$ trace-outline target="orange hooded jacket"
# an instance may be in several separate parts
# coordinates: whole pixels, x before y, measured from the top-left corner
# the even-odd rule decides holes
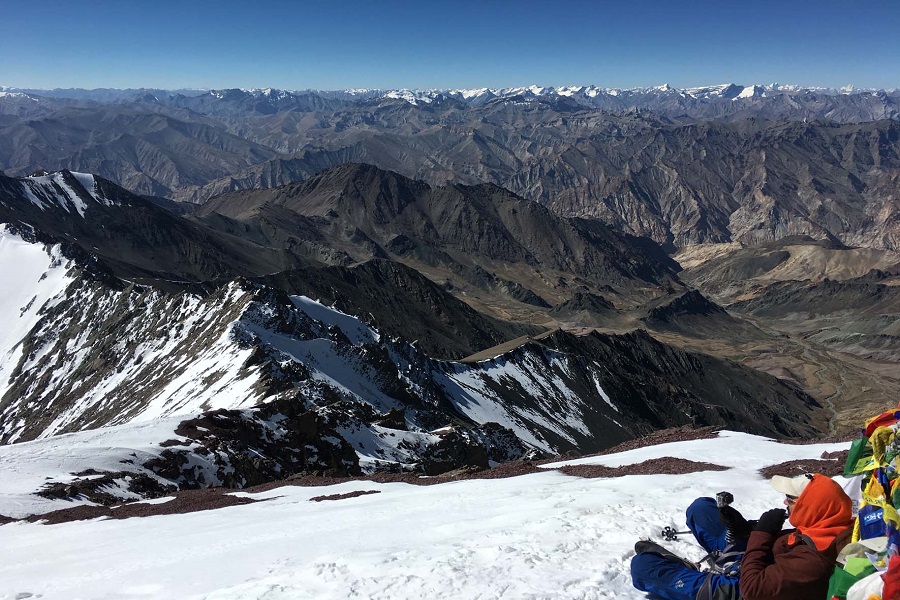
[[[852,523],[852,503],[841,487],[829,477],[817,474],[804,489],[791,510],[790,521],[797,529],[783,532],[775,536],[763,531],[755,531],[751,534],[746,551],[741,562],[740,593],[745,600],[820,600],[826,596],[829,579],[833,571],[838,551],[849,539]],[[812,541],[812,546],[805,541],[804,537]]]

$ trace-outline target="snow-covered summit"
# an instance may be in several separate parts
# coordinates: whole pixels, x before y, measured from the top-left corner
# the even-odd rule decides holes
[[[21,92],[0,91],[0,98],[19,98],[35,100],[26,94]]]
[[[747,85],[728,83],[680,88],[667,84],[625,88],[578,84],[551,86],[534,85],[503,87],[454,88],[352,88],[341,90],[296,89],[292,90],[269,87],[255,88],[227,88],[207,90],[60,90],[35,90],[0,86],[0,103],[42,102],[42,95],[51,98],[88,99],[101,102],[148,99],[147,92],[158,96],[157,103],[165,96],[171,96],[172,102],[185,102],[181,96],[210,98],[226,102],[241,101],[248,98],[276,104],[284,110],[294,102],[307,106],[310,96],[352,103],[381,99],[401,100],[413,105],[429,105],[440,97],[449,97],[471,106],[481,106],[496,99],[516,98],[526,100],[564,98],[586,107],[619,110],[635,106],[658,107],[667,102],[693,102],[712,103],[728,101],[746,102],[751,99],[785,95],[794,96],[809,94],[842,97],[868,94],[873,95],[895,94],[897,89],[858,88],[848,85],[838,88],[815,87],[775,83]]]
[[[91,203],[97,203],[109,206],[117,205],[115,201],[106,197],[98,185],[97,181],[92,174],[72,172],[64,170],[53,173],[32,175],[21,180],[22,195],[43,211],[48,209],[57,207],[69,212],[76,212],[83,218]]]
[[[400,99],[414,105],[421,103],[431,103],[440,92],[436,90],[418,90],[400,89],[387,92],[381,97],[392,99]]]

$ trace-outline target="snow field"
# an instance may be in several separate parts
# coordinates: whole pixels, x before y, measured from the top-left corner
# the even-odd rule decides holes
[[[684,527],[684,510],[695,497],[729,489],[736,497],[735,507],[751,519],[781,503],[781,498],[757,472],[758,468],[792,459],[818,458],[822,452],[844,449],[846,444],[801,446],[781,445],[761,437],[725,432],[719,438],[655,446],[618,454],[561,462],[618,466],[669,455],[723,464],[731,470],[680,475],[648,475],[601,479],[571,477],[555,471],[498,480],[470,480],[431,486],[355,481],[325,488],[282,487],[259,494],[236,493],[266,501],[211,511],[113,521],[99,520],[53,525],[15,523],[0,527],[0,598],[6,600],[27,592],[43,598],[185,598],[201,600],[267,599],[422,598],[613,599],[636,600],[646,598],[631,586],[629,568],[634,542],[641,537],[658,537],[662,526]],[[669,545],[678,553],[698,559],[703,553],[699,546],[683,536]],[[333,501],[309,502],[313,496],[377,489],[380,493]]]

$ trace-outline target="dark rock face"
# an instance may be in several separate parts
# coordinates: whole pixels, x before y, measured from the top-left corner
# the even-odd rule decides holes
[[[614,305],[602,296],[579,290],[575,292],[572,299],[555,307],[552,313],[576,312],[584,310],[596,312],[615,310]]]
[[[653,287],[680,285],[675,274],[679,267],[654,243],[616,233],[596,220],[559,218],[545,208],[492,185],[432,187],[368,165],[349,164],[330,169],[302,183],[273,189],[224,194],[197,210],[195,218],[212,227],[223,225],[222,217],[233,219],[252,231],[266,231],[266,246],[288,245],[298,253],[309,247],[291,241],[302,234],[315,239],[318,247],[331,247],[354,262],[390,255],[386,249],[393,247],[401,252],[393,258],[413,261],[424,268],[450,273],[471,284],[540,308],[549,305],[533,287],[547,288],[545,272],[558,273],[564,278],[581,277],[597,286],[610,285],[627,295],[634,292],[649,293]],[[501,275],[498,266],[507,265]]]
[[[771,337],[749,321],[734,316],[696,290],[692,290],[672,299],[666,299],[651,306],[641,321],[654,331],[675,332],[688,337],[707,339],[727,339],[744,342],[751,340],[762,340]]]
[[[616,320],[616,316],[618,312],[613,304],[601,295],[578,289],[570,299],[557,305],[549,311],[549,315],[573,325],[589,327],[601,327]]]
[[[639,430],[646,433],[652,430],[689,425],[694,427],[723,426],[779,437],[804,437],[815,434],[816,429],[810,418],[810,411],[819,405],[804,392],[773,377],[730,361],[718,359],[705,355],[682,351],[656,341],[645,332],[640,330],[629,334],[611,336],[594,333],[582,337],[560,332],[546,339],[546,343],[575,357],[588,355],[598,365],[605,365],[601,380],[604,390],[615,390],[616,396],[629,399],[625,405],[618,404],[621,418],[630,422],[643,422]],[[623,441],[607,439],[604,448]]]
[[[709,300],[699,292],[695,290],[691,290],[667,303],[666,305],[654,307],[648,312],[647,321],[655,324],[660,323],[670,323],[680,317],[689,316],[721,316],[727,314],[725,310]]]
[[[213,411],[181,423],[175,432],[187,440],[178,444],[189,447],[182,450],[174,445],[163,452],[161,457],[143,465],[164,479],[178,483],[180,489],[192,489],[218,484],[231,488],[242,488],[288,477],[298,473],[317,472],[335,476],[348,476],[361,474],[357,456],[352,447],[328,426],[324,418],[311,411],[304,410],[302,400],[281,399],[264,404],[250,411],[226,410]],[[198,458],[210,463],[212,467],[198,465]],[[213,469],[215,480],[209,474]]]
[[[99,177],[94,190],[87,190],[82,182],[69,171],[61,171],[55,179],[45,175],[40,180],[0,177],[0,222],[25,224],[39,231],[49,239],[79,247],[84,252],[102,261],[115,275],[126,278],[199,282],[269,272],[298,264],[298,262],[277,252],[190,222]],[[84,207],[82,216],[76,212],[79,201]],[[36,196],[41,206],[28,199]]]
[[[520,336],[537,332],[539,327],[505,322],[482,315],[416,271],[400,263],[384,260],[373,260],[351,267],[330,267],[310,268],[300,271],[287,271],[259,279],[263,284],[295,294],[301,294],[339,308],[348,314],[366,315],[386,334],[414,341],[426,354],[438,358],[461,358],[480,350]]]

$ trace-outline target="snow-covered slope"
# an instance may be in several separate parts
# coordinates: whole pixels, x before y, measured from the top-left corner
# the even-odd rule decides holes
[[[143,469],[140,465],[150,459],[159,457],[163,450],[159,442],[179,437],[173,433],[181,418],[171,417],[128,426],[112,427],[58,436],[48,440],[0,446],[0,514],[15,518],[93,503],[84,497],[63,500],[36,495],[48,484],[69,484],[81,478],[78,474],[90,469],[99,472],[118,472],[143,473],[156,477],[149,469]],[[108,491],[125,501],[139,500],[143,497],[122,488]]]
[[[0,290],[0,315],[4,315],[4,324],[0,331],[0,398],[4,395],[14,368],[18,365],[24,350],[21,342],[32,328],[38,323],[40,312],[52,298],[59,302],[67,286],[74,280],[69,274],[70,262],[63,257],[58,246],[47,248],[40,244],[27,241],[5,224],[0,224]]]
[[[531,446],[550,452],[577,446],[576,436],[593,436],[584,422],[585,415],[614,414],[617,409],[599,383],[600,367],[588,365],[595,372],[587,395],[573,389],[586,374],[575,371],[565,355],[534,346],[522,348],[514,355],[470,365],[431,360],[407,343],[386,339],[360,320],[301,296],[290,297],[250,285],[230,284],[205,297],[185,293],[169,294],[132,284],[119,290],[75,271],[69,276],[58,249],[30,243],[4,229],[0,251],[12,292],[3,296],[5,314],[21,315],[0,339],[4,358],[0,411],[0,433],[6,442],[38,438],[82,429],[176,415],[192,415],[207,410],[248,407],[284,395],[288,389],[307,407],[324,407],[339,399],[383,413],[406,410],[406,424],[421,432],[446,424],[457,414],[476,424],[499,422]],[[607,431],[618,430],[620,440],[628,426],[611,417],[606,420]]]
[[[642,600],[646,597],[630,585],[629,564],[635,541],[642,537],[658,537],[662,526],[684,527],[684,510],[695,497],[729,489],[736,497],[735,507],[751,519],[783,500],[757,472],[762,467],[794,459],[816,459],[824,452],[844,449],[847,444],[783,445],[755,436],[723,432],[718,438],[675,443],[575,461],[582,464],[627,465],[668,456],[718,463],[730,469],[678,475],[630,475],[625,477],[585,479],[554,471],[498,480],[472,480],[431,486],[355,481],[325,488],[283,487],[256,494],[237,493],[263,502],[193,513],[118,520],[95,520],[52,525],[12,523],[0,527],[0,598],[182,599],[199,600],[299,599],[340,600],[350,597],[397,600],[426,598],[529,598]],[[704,552],[685,535],[669,545],[677,552],[697,560]],[[313,497],[359,491],[378,492],[334,501],[311,502]],[[0,462],[0,485],[8,486],[9,464]],[[32,458],[23,452],[23,470],[31,469]]]
[[[42,210],[46,210],[51,207],[59,207],[67,212],[76,213],[83,218],[92,201],[109,206],[116,204],[113,200],[107,198],[99,188],[93,175],[89,174],[65,171],[60,171],[50,174],[33,176],[23,179],[21,185],[24,196],[36,206]]]
[[[254,349],[237,344],[230,327],[250,298],[235,287],[221,290],[219,294],[204,299],[186,294],[173,296],[134,286],[118,291],[82,276],[42,306],[36,306],[39,322],[19,341],[25,352],[8,381],[4,380],[4,402],[0,410],[2,438],[9,442],[134,420],[146,420],[173,414],[191,414],[205,408],[231,408],[252,404],[262,396],[253,387],[259,375],[245,365]]]

